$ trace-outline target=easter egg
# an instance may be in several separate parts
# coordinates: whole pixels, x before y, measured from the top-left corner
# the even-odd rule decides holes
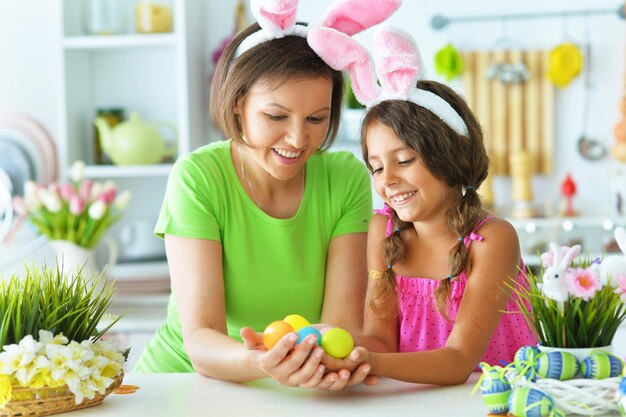
[[[333,328],[326,331],[322,336],[321,345],[327,354],[335,358],[342,359],[349,355],[354,346],[353,338],[349,332],[340,328]]]
[[[558,379],[562,381],[572,379],[578,373],[579,367],[578,361],[574,355],[567,352],[555,350],[541,353],[536,357],[535,370],[538,378],[545,378]]]
[[[282,320],[290,324],[296,332],[303,327],[310,326],[310,323],[303,317],[299,315],[295,314],[292,314],[287,316]]]
[[[626,377],[621,381],[616,394],[616,397],[618,408],[622,417],[626,417]]]
[[[263,343],[266,348],[270,349],[285,335],[294,331],[290,324],[283,321],[274,321],[268,325],[265,329],[263,333]]]
[[[592,379],[602,379],[620,376],[623,368],[623,361],[617,356],[601,350],[595,350],[590,353],[590,355],[581,362],[581,374],[583,378]]]
[[[529,381],[536,381],[535,366],[535,361],[540,352],[536,346],[526,345],[528,346],[523,346],[515,353],[513,362],[516,369],[520,374],[525,376]]]
[[[311,326],[306,326],[301,328],[297,331],[298,337],[299,335],[297,342],[295,343],[299,344],[303,342],[306,337],[310,335],[314,335],[317,336],[316,342],[320,347],[321,345],[321,340],[322,336],[321,334],[315,327]]]
[[[511,385],[505,378],[501,369],[488,369],[483,366],[483,380],[480,387],[481,390],[483,403],[490,414],[506,414],[508,411],[508,400],[511,393]]]
[[[511,393],[508,404],[509,413],[517,417],[540,417],[547,416],[553,411],[554,405],[553,399],[550,396],[539,390],[525,386],[514,389]]]

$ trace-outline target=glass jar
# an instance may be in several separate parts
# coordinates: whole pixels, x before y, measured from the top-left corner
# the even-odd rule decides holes
[[[83,5],[83,29],[86,34],[95,35],[106,35],[127,33],[128,29],[128,24],[127,17],[129,12],[128,8],[129,6],[126,0],[84,0],[80,3]]]
[[[173,13],[171,0],[137,0],[135,10],[136,31],[139,33],[159,33],[172,32],[173,28]]]

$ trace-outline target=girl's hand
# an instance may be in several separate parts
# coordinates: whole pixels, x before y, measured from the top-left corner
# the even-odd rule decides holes
[[[315,387],[321,382],[324,375],[325,367],[320,363],[324,352],[321,348],[317,347],[315,336],[309,336],[300,344],[296,346],[297,336],[294,332],[283,336],[275,346],[268,351],[262,343],[262,333],[256,333],[252,328],[242,328],[240,334],[254,361],[262,371],[282,385],[293,387]]]

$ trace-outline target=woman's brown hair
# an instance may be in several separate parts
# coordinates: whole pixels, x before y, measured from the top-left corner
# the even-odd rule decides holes
[[[344,81],[342,73],[331,68],[309,47],[306,39],[299,36],[288,36],[264,42],[254,47],[235,58],[235,53],[241,42],[251,34],[259,30],[260,26],[256,22],[237,35],[233,41],[229,44],[220,58],[212,81],[210,97],[210,112],[213,123],[226,135],[234,140],[241,140],[242,132],[238,116],[235,113],[235,107],[245,99],[251,87],[258,82],[263,82],[273,87],[278,87],[287,82],[322,77],[332,80],[333,86],[331,104],[329,131],[320,149],[326,149],[331,146],[338,132]]]
[[[484,145],[482,131],[478,122],[464,100],[449,87],[434,81],[419,81],[416,87],[434,93],[449,103],[465,122],[469,133],[467,137],[458,134],[437,116],[425,108],[409,101],[397,100],[384,101],[368,110],[363,120],[361,138],[364,160],[368,162],[368,152],[365,140],[369,127],[376,123],[381,123],[392,129],[396,136],[402,140],[415,151],[422,162],[434,176],[449,186],[458,189],[458,199],[445,213],[448,229],[460,237],[468,236],[479,221],[482,211],[480,198],[476,191],[487,176],[489,162]],[[435,292],[435,300],[439,313],[447,319],[448,303],[451,277],[456,277],[466,266],[469,253],[462,238],[451,250],[449,258],[450,270],[450,279],[443,279]],[[383,318],[396,311],[397,303],[395,292],[395,274],[392,268],[388,268],[383,274],[370,297],[370,306]],[[403,258],[405,249],[400,233],[393,233],[384,241],[383,254],[385,265],[393,265]],[[413,225],[399,219],[393,210],[393,230],[405,230]],[[461,192],[463,186],[471,186],[463,197]]]

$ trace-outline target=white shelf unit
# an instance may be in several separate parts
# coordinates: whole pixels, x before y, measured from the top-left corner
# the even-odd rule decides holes
[[[549,243],[554,242],[560,245],[582,244],[582,255],[588,256],[592,259],[601,258],[608,254],[606,247],[613,239],[614,228],[618,226],[626,227],[626,218],[610,216],[586,216],[582,217],[566,217],[519,219],[508,219],[517,231],[524,261],[527,265],[540,266],[539,254],[549,249]]]
[[[174,21],[173,32],[160,34],[140,34],[129,28],[129,33],[117,35],[90,35],[83,32],[81,23],[84,0],[60,0],[61,28],[60,50],[63,75],[59,107],[60,112],[58,147],[62,178],[67,178],[69,168],[74,161],[82,160],[87,164],[86,177],[98,180],[113,179],[120,190],[129,190],[134,194],[130,204],[121,220],[108,231],[108,235],[119,241],[120,233],[134,222],[155,222],[161,206],[168,175],[172,167],[171,163],[135,166],[95,165],[94,132],[93,120],[98,108],[123,108],[127,116],[136,111],[145,122],[172,121],[177,127],[176,143],[179,157],[205,143],[205,101],[207,83],[204,69],[205,45],[205,2],[193,0],[172,0]],[[141,258],[117,265],[113,272],[123,278],[141,277],[148,273],[155,276],[169,274],[165,260],[155,262],[154,257],[147,254],[144,263]],[[129,27],[133,21],[134,1],[128,0]],[[124,260],[124,247],[120,246],[120,254]]]

